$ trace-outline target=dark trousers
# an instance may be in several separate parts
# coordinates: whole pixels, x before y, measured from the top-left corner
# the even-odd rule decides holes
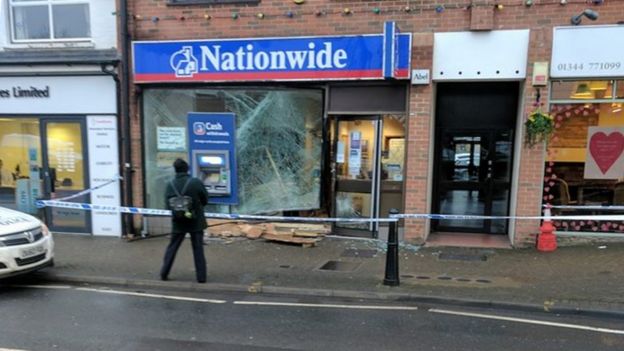
[[[203,246],[203,231],[190,232],[193,253],[197,282],[206,282],[206,263]],[[177,252],[187,233],[172,233],[170,242],[166,250],[163,263],[160,274],[162,278],[166,279],[171,269]]]

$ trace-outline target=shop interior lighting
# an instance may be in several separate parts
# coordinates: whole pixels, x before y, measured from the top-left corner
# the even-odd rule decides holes
[[[608,81],[591,81],[589,84],[589,86],[590,90],[595,91],[603,91],[608,89]]]
[[[575,99],[592,99],[596,96],[594,96],[594,92],[590,89],[589,84],[585,82],[580,82],[574,92],[570,95],[570,98]]]
[[[622,103],[613,103],[612,106],[612,113],[617,113],[622,111]]]
[[[599,14],[595,11],[590,9],[586,9],[580,14],[572,17],[571,20],[571,24],[575,25],[579,25],[582,21],[582,17],[584,16],[593,21],[597,20],[599,16]]]

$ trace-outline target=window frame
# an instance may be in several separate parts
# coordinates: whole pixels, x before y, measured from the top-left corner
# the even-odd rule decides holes
[[[8,0],[9,24],[11,36],[11,43],[17,44],[40,43],[73,42],[83,42],[92,41],[92,35],[88,37],[72,38],[54,38],[54,22],[52,9],[54,5],[87,5],[88,9],[88,20],[89,32],[91,33],[91,0],[32,0],[28,1]],[[49,38],[43,39],[17,39],[14,23],[14,17],[13,10],[17,7],[33,7],[35,6],[46,6],[48,13],[48,23],[50,26],[50,34]]]

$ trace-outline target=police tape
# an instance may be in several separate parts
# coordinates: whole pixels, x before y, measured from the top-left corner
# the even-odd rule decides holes
[[[123,179],[120,175],[115,175],[112,179],[106,182],[94,187],[80,191],[81,192],[64,197],[56,199],[56,201],[64,201],[80,197],[81,196],[86,195],[94,191],[95,190],[99,189]]]
[[[101,205],[84,203],[80,203],[52,200],[37,200],[36,204],[38,208],[49,207],[53,207],[66,208],[89,211],[112,212],[158,216],[171,216],[171,210],[117,206]],[[310,217],[295,217],[275,216],[253,215],[213,213],[205,213],[206,218],[232,219],[243,220],[259,220],[282,221],[305,222],[355,222],[359,223],[380,222],[397,222],[399,219],[389,218],[332,218]]]
[[[558,215],[536,216],[492,216],[470,215],[434,214],[392,214],[387,218],[334,218],[312,217],[297,217],[254,215],[231,214],[217,213],[204,213],[207,218],[231,219],[240,220],[257,220],[280,221],[305,222],[355,222],[359,223],[384,222],[396,222],[401,219],[457,220],[551,220],[624,221],[624,215],[578,215],[562,216]],[[171,211],[167,210],[145,208],[103,205],[70,202],[54,200],[38,200],[36,203],[38,207],[52,207],[67,208],[90,211],[113,212],[158,216],[171,216]]]
[[[624,211],[624,206],[610,205],[580,205],[576,206],[568,205],[543,205],[544,208],[557,209],[565,209],[588,210],[594,210],[615,211]]]

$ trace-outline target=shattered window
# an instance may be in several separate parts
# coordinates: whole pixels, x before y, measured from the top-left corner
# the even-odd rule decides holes
[[[185,149],[175,149],[158,141],[158,133],[176,133],[175,128],[183,128],[186,139],[187,112],[231,112],[236,114],[236,141],[238,170],[239,204],[229,209],[233,213],[250,214],[294,210],[318,209],[320,205],[320,177],[322,138],[323,92],[316,89],[284,89],[280,90],[256,88],[199,90],[181,89],[149,89],[144,92],[144,121],[146,205],[153,208],[164,208],[163,186],[173,174],[172,163],[177,157],[188,158],[187,140],[180,144]],[[211,211],[228,210],[214,206]]]

